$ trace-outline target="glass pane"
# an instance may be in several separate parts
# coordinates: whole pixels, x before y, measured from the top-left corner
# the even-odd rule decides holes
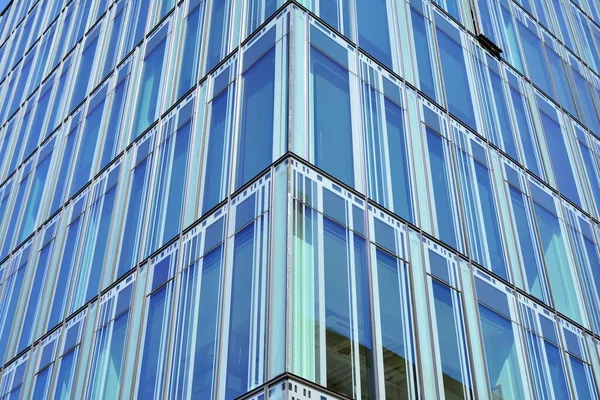
[[[273,47],[243,74],[242,112],[240,138],[238,152],[237,189],[253,178],[272,162],[275,107],[275,47]]]
[[[519,365],[518,355],[511,321],[497,313],[480,304],[479,309],[483,342],[487,364],[488,376],[493,398],[498,400],[507,399],[518,399],[525,398]]]
[[[469,83],[462,46],[445,33],[444,31],[438,28],[437,33],[441,64],[448,109],[453,114],[470,127],[476,130],[476,126],[471,95],[469,88]]]
[[[352,127],[351,120],[349,72],[322,52],[311,46],[310,54],[311,60],[311,72],[313,76],[313,121],[315,165],[348,185],[354,185],[354,166],[352,140]]]
[[[408,368],[415,368],[411,361],[413,349],[410,315],[408,299],[408,289],[405,279],[405,267],[400,261],[380,250],[376,250],[379,302],[381,329],[381,342],[383,349],[383,362],[385,386],[385,398],[391,400],[397,400],[409,398],[409,373]]]
[[[390,35],[388,25],[388,17],[391,13],[387,9],[387,0],[356,0],[356,11],[358,22],[358,42],[359,46],[372,56],[390,68],[393,67],[392,62],[390,40]]]
[[[163,72],[163,62],[165,55],[167,38],[161,40],[151,52],[145,57],[140,87],[137,98],[137,107],[134,119],[133,130],[131,140],[136,138],[157,118],[160,91]]]

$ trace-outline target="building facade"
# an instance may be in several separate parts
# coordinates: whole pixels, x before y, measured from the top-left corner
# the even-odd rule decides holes
[[[0,399],[164,398],[225,399],[599,399],[600,388],[600,3],[595,0],[15,0],[0,15]]]

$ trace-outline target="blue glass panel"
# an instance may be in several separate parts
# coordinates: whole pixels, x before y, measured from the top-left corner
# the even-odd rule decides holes
[[[211,398],[213,393],[213,384],[216,366],[213,355],[216,351],[217,334],[219,317],[220,292],[222,261],[222,247],[220,246],[204,256],[200,293],[200,304],[198,314],[198,328],[194,354],[195,352],[191,393],[192,398]]]
[[[147,6],[146,0],[134,0],[135,4],[131,15],[134,19],[129,26],[134,29],[133,42],[131,45],[135,45],[142,40],[146,31],[146,27],[148,18],[148,14],[151,8]],[[130,49],[126,49],[127,52]]]
[[[172,164],[172,170],[171,181],[169,186],[166,213],[166,219],[164,231],[164,238],[163,242],[165,242],[173,237],[180,231],[182,210],[184,198],[182,195],[185,191],[185,182],[187,166],[191,127],[191,121],[188,122],[179,128],[175,140],[175,147]]]
[[[470,127],[476,129],[475,119],[471,95],[469,88],[469,83],[462,46],[454,40],[442,30],[438,28],[437,33],[442,72],[449,111]]]
[[[73,196],[75,193],[89,181],[92,173],[92,165],[97,144],[104,110],[105,101],[103,99],[93,110],[89,112],[86,118],[77,154],[77,158],[74,169],[73,176],[69,192],[69,197]]]
[[[51,105],[50,111],[48,115],[48,124],[45,132],[43,136],[44,138],[57,127],[61,120],[62,114],[62,105],[68,101],[70,93],[67,83],[69,78],[70,66],[68,66],[62,73],[58,82],[56,89],[56,94],[53,102]]]
[[[347,36],[348,36],[351,28],[350,19],[350,0],[316,0],[319,4],[319,16],[328,24],[338,31]]]
[[[526,209],[525,200],[523,194],[513,187],[509,187],[509,193],[512,206],[520,250],[523,260],[523,265],[529,289],[529,293],[540,299],[545,300],[542,290],[542,286],[544,279],[540,274],[540,270],[538,266],[535,249],[536,243],[532,237],[528,221],[529,220]]]
[[[492,311],[486,307],[480,305],[479,309],[485,354],[486,358],[489,382],[491,389],[493,398],[498,399],[516,399],[525,397],[520,371],[516,344],[510,320]]]
[[[52,85],[48,85],[41,89],[43,91],[38,99],[35,113],[33,118],[25,148],[24,156],[31,154],[39,142],[42,135],[42,131],[44,123],[45,122],[49,104],[50,96],[52,93]]]
[[[116,87],[113,94],[112,106],[109,112],[106,134],[102,156],[100,163],[100,169],[110,162],[117,153],[122,123],[124,103],[127,95],[128,90],[129,76],[120,82]]]
[[[600,134],[600,122],[598,118],[597,110],[593,103],[589,88],[584,77],[580,75],[577,71],[573,71],[573,75],[577,92],[579,96],[580,104],[582,105],[589,128],[597,134]]]
[[[574,382],[574,389],[577,394],[577,398],[581,400],[592,400],[597,398],[591,375],[589,371],[590,367],[572,356],[569,356],[569,358],[573,374]]]
[[[243,88],[241,126],[238,152],[237,173],[237,180],[236,189],[253,178],[272,162],[275,108],[275,47],[273,47],[243,74],[244,83]]]
[[[505,261],[500,230],[494,199],[490,177],[490,173],[488,169],[480,163],[475,161],[475,171],[481,204],[481,209],[483,216],[485,227],[485,236],[486,236],[492,271],[508,281],[508,274]]]
[[[352,146],[352,134],[349,87],[349,72],[316,48],[311,46],[311,69],[313,76],[313,117],[315,164],[331,175],[349,185],[354,185],[354,166]]]
[[[373,349],[371,320],[370,281],[368,267],[366,241],[358,236],[354,234],[354,256],[356,279],[357,323],[358,327],[358,337],[359,349],[361,390],[362,398],[366,398],[375,399],[375,371]]]
[[[71,392],[73,388],[73,367],[77,360],[78,349],[74,349],[62,357],[56,384],[55,393],[54,392],[55,399],[66,400],[71,399]]]
[[[401,108],[390,100],[385,99],[386,124],[388,147],[390,150],[390,164],[391,186],[393,193],[394,212],[403,218],[411,222],[413,221],[413,213],[412,198],[410,184],[410,173],[405,131],[403,113]]]
[[[158,14],[158,18],[159,20],[163,18],[174,6],[174,0],[161,0],[160,5],[159,13]]]
[[[98,34],[96,37],[92,39],[90,43],[86,43],[86,47],[83,52],[77,70],[77,74],[69,108],[69,112],[71,110],[82,101],[87,93],[87,90],[89,83],[91,71],[94,66],[94,62],[98,40]],[[88,1],[87,3],[92,3]]]
[[[581,205],[576,183],[566,145],[561,128],[557,122],[544,113],[540,112],[541,119],[549,151],[552,161],[554,167],[554,171],[560,192],[577,204]]]
[[[13,325],[17,308],[17,304],[20,296],[23,280],[26,270],[25,265],[21,265],[14,276],[7,281],[5,285],[10,285],[11,280],[13,282],[10,296],[4,295],[3,310],[0,310],[4,315],[4,323],[0,332],[0,359],[3,360],[6,355],[5,353],[9,338]],[[4,290],[11,290],[11,288],[8,287]],[[0,313],[0,319],[2,316]]]
[[[120,10],[117,15],[113,18],[113,22],[111,30],[110,38],[105,53],[105,58],[104,65],[102,70],[101,77],[105,76],[114,68],[117,57],[117,47],[122,34],[124,11]]]
[[[227,121],[231,118],[228,114],[230,98],[234,96],[235,90],[235,84],[220,94],[212,101],[211,113],[211,120],[208,135],[208,145],[204,189],[203,214],[219,203],[223,195],[223,185],[227,190],[227,184],[222,181],[227,181],[227,174],[229,162],[231,126]]]
[[[425,19],[422,15],[411,7],[411,18],[413,30],[418,71],[420,88],[426,95],[433,99],[436,99],[434,81],[430,51],[427,33],[427,27]]]
[[[358,42],[359,46],[376,59],[390,68],[393,67],[392,62],[390,40],[390,36],[388,24],[388,14],[386,0],[356,0],[356,11],[358,22]]]
[[[210,26],[208,42],[206,50],[206,72],[212,70],[225,56],[225,50],[228,39],[229,13],[228,11],[231,7],[231,0],[217,0],[212,2],[212,9],[210,17]]]
[[[545,349],[549,367],[550,370],[551,384],[553,388],[556,399],[565,399],[569,398],[569,394],[563,361],[562,362],[560,351],[557,347],[544,340]]]
[[[325,269],[324,274],[324,288],[325,292],[324,301],[325,323],[325,352],[327,372],[326,387],[349,396],[353,394],[352,380],[346,378],[352,375],[352,351],[342,354],[338,353],[340,348],[352,349],[352,338],[350,312],[350,297],[348,281],[349,273],[347,245],[347,231],[343,227],[327,218],[323,218],[323,253]]]
[[[409,388],[407,380],[407,372],[408,363],[407,359],[412,351],[412,339],[406,337],[407,328],[403,311],[407,311],[407,296],[405,284],[398,284],[403,281],[399,279],[400,269],[403,268],[395,258],[380,250],[376,250],[381,331],[385,388],[385,399],[396,400],[409,398]]]
[[[118,276],[120,276],[133,267],[138,260],[138,256],[139,240],[138,236],[143,222],[142,218],[145,208],[146,179],[149,160],[145,159],[134,170],[128,207],[121,247],[121,252],[118,269]]]
[[[235,238],[233,262],[229,333],[229,338],[226,377],[225,394],[225,399],[234,399],[247,391],[249,382],[254,380],[250,375],[250,368],[253,363],[250,352],[252,325],[251,319],[253,300],[253,291],[261,289],[253,287],[253,275],[257,273],[255,269],[261,265],[254,265],[256,256],[254,247],[255,233],[255,223],[249,225],[237,234]]]
[[[38,214],[40,210],[40,206],[46,183],[46,180],[52,158],[51,153],[39,162],[33,175],[33,180],[29,191],[23,218],[18,229],[18,242],[21,242],[35,230],[36,226],[36,222],[38,218]]]
[[[504,89],[501,78],[496,74],[490,71],[490,77],[492,85],[492,89],[496,106],[496,110],[503,140],[503,147],[507,154],[508,154],[516,160],[520,159],[518,154],[513,130],[510,121],[507,104],[504,95]]]
[[[527,114],[527,107],[523,97],[516,89],[511,88],[510,91],[513,104],[513,109],[515,113],[516,121],[520,135],[519,135],[524,153],[526,163],[528,169],[538,176],[540,176],[536,154],[536,146],[533,135],[528,123]]]
[[[39,304],[41,304],[41,295],[46,282],[46,276],[48,269],[53,244],[47,244],[40,252],[39,257],[35,266],[35,272],[31,288],[29,300],[25,314],[23,318],[21,338],[17,350],[18,351],[22,350],[31,343]]]
[[[527,63],[530,76],[534,84],[535,84],[545,92],[549,94],[553,93],[549,69],[543,54],[541,41],[537,35],[527,28],[518,20],[519,31]]]
[[[106,399],[113,398],[117,399],[121,382],[121,377],[127,331],[129,319],[129,312],[122,314],[114,320],[114,324],[110,346],[108,350],[108,356],[107,367],[110,371],[106,378],[104,392],[101,397]]]
[[[4,244],[2,248],[2,252],[0,254],[0,259],[4,258],[9,253],[12,248],[12,245],[17,234],[16,232],[18,220],[22,210],[23,205],[25,201],[25,194],[28,184],[31,175],[28,175],[19,185],[19,187],[12,211],[10,217],[9,223],[6,230],[6,235],[4,239]]]
[[[462,320],[458,319],[462,316],[462,310],[459,308],[461,303],[455,304],[452,297],[453,293],[452,289],[432,279],[432,286],[434,301],[435,316],[437,331],[437,340],[440,352],[440,360],[443,377],[444,391],[446,398],[464,398],[466,393],[470,392],[470,382],[463,375],[463,366],[461,361],[466,358],[466,350],[464,346],[464,335],[462,327]]]
[[[200,48],[202,37],[205,4],[208,2],[203,0],[194,10],[190,12],[185,21],[185,30],[181,66],[177,94],[178,98],[187,92],[194,84],[198,77],[198,64]]]
[[[51,205],[50,212],[51,214],[63,205],[63,201],[65,188],[67,183],[72,161],[73,152],[77,137],[76,133],[72,132],[68,136],[65,146],[59,171],[53,199]]]
[[[429,150],[430,167],[436,212],[436,217],[438,224],[440,239],[451,246],[456,247],[456,235],[452,213],[448,211],[453,210],[450,201],[450,191],[451,184],[447,181],[451,178],[447,175],[443,139],[429,128],[426,128],[427,141]]]
[[[137,106],[134,119],[133,130],[131,140],[137,137],[157,118],[159,96],[163,72],[163,64],[166,48],[166,38],[161,40],[145,59],[137,102]]]
[[[42,400],[47,398],[47,392],[50,375],[51,368],[47,368],[39,373],[38,373],[35,379],[35,384],[34,389],[32,395],[32,400]]]
[[[475,285],[477,294],[477,298],[479,302],[509,318],[510,316],[510,311],[509,300],[506,293],[488,283],[486,280],[492,280],[489,276],[481,273],[477,276],[487,279],[485,280],[479,278],[475,279]]]
[[[12,115],[17,109],[20,105],[23,98],[30,72],[31,72],[32,61],[33,57],[29,57],[29,58],[23,65],[18,75],[18,80],[14,90],[11,104],[8,115]],[[9,97],[5,95],[5,101],[8,101]]]
[[[249,33],[254,32],[264,20],[273,14],[276,10],[278,5],[278,1],[274,0],[249,0],[246,13],[247,13],[247,26],[246,31]]]
[[[64,317],[63,313],[67,299],[69,284],[72,273],[72,267],[75,263],[76,252],[80,233],[81,217],[79,217],[70,224],[67,230],[66,237],[59,269],[54,291],[54,296],[52,300],[52,305],[48,322],[47,327],[51,328],[58,324]]]
[[[548,279],[552,293],[556,309],[578,322],[581,323],[581,318],[580,309],[577,298],[574,294],[576,293],[574,284],[570,269],[571,269],[570,263],[567,256],[565,245],[559,220],[556,216],[536,203],[534,206],[540,239],[548,274]]]
[[[596,165],[592,157],[593,156],[589,148],[580,142],[579,146],[582,156],[582,160],[584,165],[586,169],[588,181],[593,195],[594,201],[596,201],[596,206],[600,208],[600,176],[598,171],[595,166]]]
[[[102,210],[96,235],[96,239],[93,248],[93,256],[90,262],[90,275],[88,281],[89,282],[85,299],[87,301],[97,294],[99,289],[103,268],[105,264],[105,258],[106,248],[108,243],[113,209],[116,192],[116,186],[105,193],[103,199]]]
[[[557,101],[561,103],[571,114],[576,115],[572,96],[569,88],[565,69],[562,61],[558,54],[551,49],[546,45],[546,52],[550,66],[555,85],[557,90],[548,93]],[[558,92],[558,96],[557,98],[556,92]]]
[[[138,399],[146,399],[153,398],[157,395],[156,390],[160,390],[162,379],[164,372],[160,370],[162,366],[161,356],[163,353],[168,337],[163,337],[165,330],[163,326],[166,322],[165,315],[171,315],[170,305],[171,289],[172,282],[159,290],[150,296],[148,308],[148,315],[146,323],[146,329],[140,372],[138,395]]]
[[[23,159],[21,152],[23,144],[26,138],[27,138],[28,124],[31,117],[31,111],[28,111],[24,116],[20,129],[17,133],[16,141],[12,153],[11,162],[9,167],[8,172],[13,172]],[[33,131],[33,128],[29,130]]]
[[[90,9],[93,2],[89,1],[85,1],[80,3],[79,2],[78,13],[79,17],[77,26],[72,39],[72,43],[69,48],[73,46],[76,41],[80,39],[83,35],[85,31],[87,25],[87,21],[90,15]]]

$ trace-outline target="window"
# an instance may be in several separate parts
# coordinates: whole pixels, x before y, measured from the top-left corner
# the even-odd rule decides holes
[[[322,169],[336,178],[350,185],[354,185],[354,161],[352,141],[352,131],[350,97],[350,81],[349,72],[339,64],[315,47],[311,46],[310,51],[310,64],[312,79],[312,100],[313,126],[315,161],[316,166]]]
[[[140,136],[156,119],[161,109],[161,89],[163,82],[164,62],[167,52],[167,42],[169,38],[169,25],[167,24],[158,30],[147,42],[142,72],[139,89],[137,95],[137,105],[135,115],[133,121],[133,130],[130,141]]]

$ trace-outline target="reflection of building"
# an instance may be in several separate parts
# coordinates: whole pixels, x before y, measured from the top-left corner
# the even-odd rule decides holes
[[[163,398],[326,399],[598,398],[600,373],[600,138],[600,4],[590,0],[441,1],[417,0],[279,1],[259,0],[122,0],[22,1],[9,5],[0,21],[0,398]]]

